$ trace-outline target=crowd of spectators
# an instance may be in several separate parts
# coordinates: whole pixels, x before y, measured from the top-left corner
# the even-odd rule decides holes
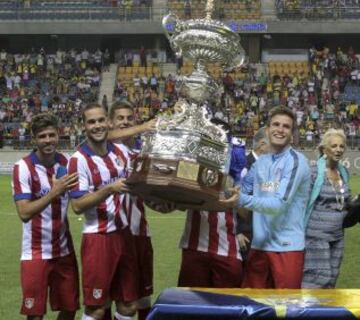
[[[91,19],[120,19],[124,20],[139,19],[150,19],[151,15],[152,0],[60,0],[16,0],[12,1],[6,0],[0,0],[0,19],[15,20],[21,19],[26,20],[37,19],[35,20],[50,19],[62,20],[73,19],[78,19],[82,20]]]
[[[243,19],[251,20],[252,19],[259,19],[261,15],[261,0],[224,0],[222,1],[216,1],[215,6],[217,7],[214,11],[213,17],[220,20]],[[174,13],[181,18],[185,19],[204,18],[205,14],[206,0],[168,0],[168,10]]]
[[[137,122],[144,122],[156,116],[160,112],[172,113],[173,112],[172,108],[177,100],[178,96],[176,90],[175,90],[176,76],[172,74],[168,74],[165,78],[163,75],[158,76],[154,73],[148,77],[145,73],[141,76],[136,74],[132,80],[133,83],[124,84],[123,80],[118,80],[115,89],[115,96],[117,100],[126,99],[132,102],[135,107],[135,115]]]
[[[177,93],[175,89],[176,75],[170,74],[164,76],[161,71],[160,65],[168,61],[168,58],[165,51],[153,50],[146,49],[142,46],[137,50],[128,50],[119,52],[114,56],[119,65],[117,79],[114,91],[114,97],[119,100],[124,99],[130,100],[135,106],[135,115],[137,122],[142,122],[154,117],[159,112],[171,112],[169,107],[174,105],[177,98]]]
[[[244,80],[233,79],[228,73],[223,79],[226,90],[225,97],[229,112],[224,115],[232,124],[235,131],[244,136],[252,136],[254,130],[266,124],[268,110],[273,106],[281,104],[292,108],[297,118],[297,126],[298,130],[294,140],[301,147],[311,147],[315,146],[326,130],[330,127],[342,128],[349,137],[349,142],[352,148],[356,147],[359,134],[359,123],[358,106],[360,102],[359,87],[360,78],[359,61],[351,46],[346,54],[339,47],[337,52],[331,52],[327,47],[319,51],[314,48],[310,48],[308,61],[310,72],[308,73],[269,77],[266,73],[257,73],[255,69],[248,73],[248,77]]]
[[[246,64],[240,73],[236,72],[223,73],[220,78],[225,89],[222,99],[221,107],[208,106],[214,117],[220,118],[230,123],[235,134],[249,140],[257,129],[266,124],[269,108],[281,104],[292,108],[297,117],[297,125],[298,129],[295,136],[295,143],[304,148],[314,147],[328,127],[342,127],[349,137],[349,142],[352,148],[357,147],[357,139],[359,135],[359,126],[358,105],[360,101],[360,75],[359,62],[352,47],[345,53],[340,48],[335,52],[331,52],[327,47],[319,51],[312,47],[309,51],[308,66],[308,72],[300,72],[300,74],[270,75],[266,70],[264,65]],[[150,75],[145,73],[141,75],[137,74],[133,75],[131,79],[119,77],[116,85],[115,94],[117,99],[129,99],[136,105],[137,121],[144,121],[154,116],[159,112],[173,113],[172,107],[177,99],[176,85],[176,74],[163,75],[159,73]],[[124,68],[119,71],[126,72]]]
[[[230,94],[229,101],[231,110],[229,120],[241,135],[252,136],[254,130],[266,123],[268,110],[273,106],[281,104],[289,107],[296,113],[298,130],[295,139],[301,147],[311,147],[315,146],[326,130],[330,127],[341,127],[347,133],[351,147],[357,146],[357,138],[359,134],[359,122],[358,105],[360,101],[359,88],[360,75],[359,70],[359,61],[351,46],[346,54],[339,47],[336,53],[332,53],[327,47],[319,51],[314,48],[309,49],[309,74],[290,75],[268,77],[265,73],[258,73],[254,70],[248,73],[248,77],[243,80],[233,79],[228,75],[222,80],[226,80],[225,86]]]
[[[297,131],[295,135],[295,143],[304,148],[314,147],[325,131],[330,127],[341,127],[347,133],[349,143],[352,148],[358,147],[360,120],[358,106],[360,102],[360,62],[351,46],[346,52],[339,47],[335,53],[326,48],[319,50],[313,47],[309,49],[308,62],[308,71],[294,74],[274,75],[269,73],[265,64],[245,64],[240,71],[224,72],[212,66],[208,69],[225,86],[220,106],[207,106],[212,115],[229,123],[234,134],[250,141],[255,131],[266,124],[269,108],[278,105],[286,105],[293,109],[297,117]],[[61,123],[61,136],[65,146],[73,147],[81,141],[80,111],[83,104],[92,101],[98,101],[101,72],[109,63],[109,52],[98,51],[91,53],[86,50],[64,52],[60,50],[53,54],[48,54],[42,49],[36,53],[33,49],[29,54],[11,54],[1,50],[0,55],[0,88],[2,95],[0,102],[0,143],[20,148],[30,147],[30,138],[28,127],[33,115],[40,111],[51,110],[57,114]],[[136,120],[140,123],[154,117],[160,112],[170,114],[174,112],[174,105],[178,98],[176,83],[178,74],[190,73],[186,63],[175,73],[164,74],[157,60],[152,60],[153,54],[142,47],[138,50],[128,50],[118,54],[119,71],[114,92],[114,100],[127,99],[134,103]],[[108,105],[107,99],[103,99],[103,104]]]
[[[38,51],[32,49],[30,53],[13,54],[1,49],[0,56],[0,90],[1,94],[0,107],[0,145],[8,144],[16,148],[24,148],[31,147],[30,139],[29,124],[36,113],[47,111],[52,111],[58,116],[61,126],[60,133],[63,147],[73,147],[81,140],[82,130],[80,124],[81,107],[85,103],[97,101],[99,93],[102,69],[110,64],[110,56],[108,51],[103,52],[99,49],[92,53],[85,49],[78,51],[73,49],[66,52],[59,50],[54,53],[47,53],[42,48]]]
[[[153,0],[39,0],[0,0],[0,18],[5,19],[23,19],[27,20],[32,19],[105,19],[120,19],[124,20],[141,19],[151,19],[153,10]],[[313,19],[317,20],[322,19],[358,19],[360,16],[360,5],[358,0],[324,0],[320,1],[310,0],[275,0],[276,15],[281,19]],[[216,1],[216,8],[213,15],[214,18],[222,20],[257,20],[262,17],[260,0],[223,0],[221,1]],[[205,12],[206,0],[167,0],[167,9],[183,19],[198,18],[204,18]],[[160,10],[164,8],[156,8]]]
[[[144,5],[148,6],[152,5],[152,0],[96,0],[11,0],[0,0],[0,8],[6,9],[27,8],[25,9],[34,8],[61,8],[68,7],[79,8],[83,7],[85,8],[108,7],[117,7],[125,5],[129,2],[134,5]]]
[[[360,3],[356,0],[324,0],[320,1],[312,0],[276,0],[275,5],[278,17],[282,19],[299,19],[303,18],[310,19],[358,19],[360,16]]]

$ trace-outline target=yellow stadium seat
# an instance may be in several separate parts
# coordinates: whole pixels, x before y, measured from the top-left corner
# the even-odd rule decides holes
[[[133,66],[132,72],[133,74],[137,74],[139,71],[139,67],[137,66]]]
[[[276,73],[276,68],[272,67],[268,69],[269,71],[269,73],[274,74]]]

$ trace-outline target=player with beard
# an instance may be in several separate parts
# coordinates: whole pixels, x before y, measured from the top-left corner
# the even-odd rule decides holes
[[[15,164],[13,171],[13,180],[12,184],[14,200],[18,214],[23,223],[22,251],[21,260],[21,283],[23,294],[21,313],[27,316],[27,320],[41,320],[46,313],[46,305],[48,293],[52,310],[60,311],[57,320],[74,320],[76,311],[79,307],[79,290],[78,269],[67,217],[68,201],[68,195],[66,191],[77,183],[77,173],[66,175],[67,156],[56,151],[59,141],[58,122],[56,117],[49,113],[41,113],[32,118],[31,127],[32,140],[35,146],[35,150]]]
[[[139,300],[137,301],[138,317],[139,320],[145,319],[150,310],[151,304],[151,295],[153,292],[153,251],[148,224],[146,218],[144,201],[138,196],[129,194],[125,194],[123,206],[126,213],[135,248],[139,274],[138,279]],[[121,101],[113,104],[110,110],[109,115],[111,127],[116,130],[124,131],[130,128],[136,129],[133,107],[131,103],[127,101]],[[128,148],[129,160],[129,165],[131,168],[131,162],[135,159],[139,152],[140,145],[135,135],[117,140],[122,143]],[[148,128],[148,132],[153,129],[154,120],[142,124],[143,128]],[[109,314],[103,320],[110,319]]]
[[[138,298],[136,273],[134,269],[136,265],[134,253],[131,247],[132,243],[126,215],[122,202],[124,194],[129,191],[125,181],[129,156],[125,147],[108,141],[109,124],[107,112],[101,105],[94,103],[86,106],[83,111],[83,122],[87,140],[70,159],[68,169],[69,173],[78,173],[78,184],[70,191],[71,203],[75,214],[84,214],[85,218],[81,250],[83,290],[85,309],[82,320],[102,320],[108,301],[113,299],[116,303],[115,320],[131,320],[136,310],[135,302]]]

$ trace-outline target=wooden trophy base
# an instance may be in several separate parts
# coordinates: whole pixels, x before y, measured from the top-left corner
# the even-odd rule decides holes
[[[223,191],[227,176],[215,169],[210,168],[198,163],[182,160],[173,160],[157,158],[141,157],[135,160],[132,173],[126,182],[134,192],[142,196],[145,200],[158,201],[167,201],[174,202],[180,207],[189,208],[193,207],[206,206],[207,203],[216,201],[222,198]]]

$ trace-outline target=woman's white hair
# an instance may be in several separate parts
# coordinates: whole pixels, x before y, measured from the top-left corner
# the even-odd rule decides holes
[[[326,131],[321,140],[318,148],[319,148],[320,153],[323,154],[324,150],[324,148],[328,147],[330,145],[330,141],[332,137],[336,136],[340,137],[343,141],[345,146],[346,146],[346,136],[343,130],[341,129],[337,129],[331,128]]]

